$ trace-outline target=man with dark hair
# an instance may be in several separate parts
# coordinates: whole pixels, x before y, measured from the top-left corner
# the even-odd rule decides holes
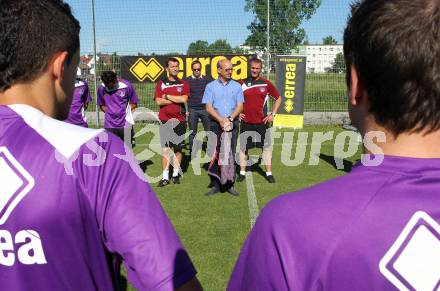
[[[301,191],[285,195],[273,200],[263,210],[243,248],[230,281],[228,290],[406,290],[438,290],[440,279],[440,194],[440,81],[440,2],[431,0],[365,0],[355,6],[344,34],[344,54],[347,66],[348,100],[350,117],[364,138],[364,154],[361,162],[349,174]]]
[[[269,123],[271,123],[281,104],[280,94],[271,82],[261,76],[262,66],[262,60],[253,57],[250,61],[250,70],[251,76],[244,80],[240,80],[244,94],[245,102],[243,108],[243,112],[240,116],[241,121],[240,128],[240,172],[236,180],[240,182],[245,179],[247,158],[249,149],[257,147],[262,149],[262,153],[263,163],[266,169],[266,180],[270,183],[275,183],[275,179],[272,173],[272,167],[271,163],[272,153]],[[267,113],[268,96],[272,97],[275,101],[272,112]]]
[[[188,121],[190,132],[189,138],[190,152],[192,156],[193,150],[194,139],[197,133],[198,129],[198,124],[199,118],[203,125],[205,131],[209,131],[210,127],[209,115],[206,110],[205,106],[202,102],[203,95],[207,84],[213,80],[201,74],[202,67],[200,61],[194,60],[191,65],[192,72],[193,72],[191,76],[184,80],[188,82],[190,90],[188,101],[188,105],[189,111]]]
[[[86,118],[85,111],[88,107],[88,105],[91,101],[91,97],[88,85],[86,81],[79,79],[75,80],[75,88],[73,94],[72,102],[71,104],[68,118],[65,121],[69,123],[85,127],[88,127],[87,119]]]
[[[226,59],[218,61],[217,67],[219,78],[209,83],[206,88],[202,101],[206,106],[206,111],[210,114],[211,122],[211,131],[217,135],[217,141],[216,148],[213,159],[209,167],[208,174],[210,175],[212,188],[205,195],[210,196],[220,192],[227,192],[235,197],[240,194],[234,189],[235,171],[235,151],[237,143],[238,133],[238,119],[239,115],[242,111],[244,99],[242,90],[239,83],[232,79],[232,63]]]
[[[116,73],[113,71],[104,71],[101,75],[102,85],[98,88],[97,97],[97,103],[100,108],[105,114],[105,118],[104,125],[105,129],[115,134],[123,140],[131,138],[125,142],[135,147],[134,130],[134,119],[132,113],[136,108],[138,101],[137,94],[133,86],[129,81],[122,79],[118,79]]]
[[[159,113],[160,127],[160,138],[162,150],[162,160],[163,178],[158,182],[158,187],[163,187],[169,184],[170,149],[172,148],[174,152],[173,167],[173,172],[172,179],[174,184],[180,184],[182,153],[185,138],[186,128],[186,115],[185,104],[187,101],[189,93],[189,87],[187,82],[178,78],[179,68],[179,61],[175,58],[169,58],[166,63],[166,68],[168,75],[165,79],[161,80],[157,83],[154,95],[155,101],[160,107]]]
[[[118,281],[118,257],[123,259],[130,282],[139,290],[202,290],[196,279],[194,269],[160,203],[144,178],[131,151],[116,137],[101,130],[90,129],[63,122],[68,116],[79,57],[79,23],[72,15],[70,7],[62,0],[0,0],[0,229],[0,290],[116,290]]]

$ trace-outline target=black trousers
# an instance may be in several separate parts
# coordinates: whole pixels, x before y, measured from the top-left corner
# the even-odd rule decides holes
[[[236,150],[238,137],[239,131],[239,122],[238,120],[234,120],[233,124],[232,137],[231,144],[232,150],[235,159],[235,156]],[[217,135],[217,141],[218,139],[217,145],[219,151],[220,148],[220,139],[221,135],[223,132],[223,130],[218,122],[211,119],[210,118],[211,123],[210,124],[210,129],[213,133]]]

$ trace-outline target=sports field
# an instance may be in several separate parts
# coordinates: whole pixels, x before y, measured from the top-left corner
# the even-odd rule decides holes
[[[295,131],[286,129],[279,130],[281,137],[274,140],[273,161],[273,172],[277,181],[275,185],[265,182],[263,167],[259,165],[251,167],[252,172],[248,176],[247,181],[236,183],[236,188],[240,193],[240,197],[234,197],[227,193],[218,194],[208,197],[203,194],[208,191],[209,179],[202,163],[200,175],[194,174],[194,168],[189,162],[188,151],[185,152],[187,157],[183,163],[184,173],[181,185],[171,184],[163,188],[157,188],[156,183],[152,183],[152,187],[157,194],[189,253],[198,271],[198,277],[205,290],[225,290],[228,279],[245,238],[250,230],[251,224],[258,212],[272,199],[282,194],[304,188],[343,174],[351,169],[352,164],[359,159],[361,149],[355,138],[347,139],[343,143],[340,135],[335,145],[336,136],[344,130],[338,126],[307,126],[303,129]],[[138,158],[143,159],[152,153],[152,149],[158,148],[157,139],[152,132],[137,137],[135,152]],[[156,177],[161,175],[161,158],[159,154],[155,154],[142,164],[148,177],[152,180]],[[352,157],[348,157],[343,161],[344,169],[337,169],[334,159],[336,147],[339,152],[347,150],[351,146],[355,153]],[[326,134],[331,136],[332,131],[334,139],[323,143],[321,150],[317,153],[317,135]],[[305,160],[297,166],[288,166],[288,160],[295,160],[295,152],[297,156],[305,152]],[[307,142],[298,142],[299,132],[304,136],[308,135]],[[154,125],[137,125],[136,131],[140,132],[143,128],[154,127]],[[254,150],[249,154],[256,155],[260,151]],[[293,143],[291,147],[286,145],[290,139]],[[134,290],[129,284],[126,290]],[[311,159],[313,163],[318,165],[309,165]],[[310,155],[313,146],[315,152]],[[315,132],[315,139],[311,138]]]

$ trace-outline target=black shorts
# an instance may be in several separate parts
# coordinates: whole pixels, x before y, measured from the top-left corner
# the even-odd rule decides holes
[[[255,148],[261,148],[265,147],[270,146],[271,142],[270,133],[270,129],[268,125],[263,123],[261,124],[253,124],[241,122],[240,127],[240,147],[241,151],[246,152],[250,149]]]
[[[108,131],[114,134],[120,138],[121,140],[125,142],[124,137],[125,132],[125,128],[104,128]],[[130,131],[130,136],[129,140],[132,147],[133,147],[136,145],[134,135],[134,128],[132,125]]]
[[[177,120],[170,120],[168,121],[160,121],[159,127],[161,147],[164,148],[171,148],[179,150],[183,148],[185,140],[186,126],[186,122],[182,122]]]

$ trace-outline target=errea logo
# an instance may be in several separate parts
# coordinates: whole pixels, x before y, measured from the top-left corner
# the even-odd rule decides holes
[[[141,82],[142,82],[147,78],[147,76],[150,81],[155,82],[160,75],[165,71],[163,67],[155,58],[151,58],[147,61],[146,62],[143,58],[139,58],[129,69],[132,74]]]
[[[28,193],[34,186],[35,183],[33,178],[13,156],[6,147],[0,147],[0,220],[0,226],[4,224],[13,210],[17,205]]]
[[[35,182],[33,178],[24,168],[12,155],[6,147],[0,147],[0,227],[5,223],[12,212],[19,203],[29,192],[34,186]],[[17,260],[21,263],[26,265],[39,264],[47,264],[40,236],[35,230],[24,230],[18,231],[15,235],[11,234],[8,230],[0,229],[0,265],[7,266],[13,266]]]

